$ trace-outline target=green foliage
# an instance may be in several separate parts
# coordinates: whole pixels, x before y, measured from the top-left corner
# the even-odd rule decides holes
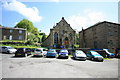
[[[0,42],[23,42],[23,43],[27,41],[21,40],[1,40]]]
[[[0,45],[1,46],[10,46],[16,48],[40,48],[40,46],[30,45],[18,45],[20,46],[16,45]]]
[[[76,44],[79,45],[79,35],[80,34],[76,33]]]
[[[33,32],[31,31],[35,28],[34,27],[33,23],[26,19],[21,20],[18,24],[17,23],[15,27],[27,29],[28,32]]]
[[[74,47],[79,48],[79,45],[75,44],[77,45],[74,45]]]
[[[35,28],[30,32],[37,36],[38,34],[38,30],[39,29]]]
[[[46,34],[44,33],[42,37],[42,42],[44,42],[46,38]]]
[[[22,28],[23,28],[27,30],[27,33],[29,33],[29,35],[27,35],[27,40],[31,40],[32,42],[33,38],[34,38],[39,35],[37,34],[39,33],[37,28],[35,27],[34,26],[32,22],[26,19],[21,20],[15,27]]]
[[[34,45],[34,41],[32,40],[28,40],[26,43],[30,45]]]
[[[29,34],[28,36],[27,34],[27,40],[33,40],[33,38],[37,37],[33,34]]]

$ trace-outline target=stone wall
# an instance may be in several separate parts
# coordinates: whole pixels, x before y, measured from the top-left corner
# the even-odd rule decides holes
[[[59,45],[57,44],[65,46],[66,45],[70,47],[75,44],[76,32],[71,28],[70,23],[69,25],[63,17],[62,19],[59,23],[55,24],[57,25],[52,28],[54,29],[50,29],[50,33],[47,39],[43,42],[42,46],[48,46]],[[54,37],[57,36],[57,38]]]
[[[103,21],[105,22],[101,22],[94,25],[86,29],[79,32],[80,42],[80,47],[83,48],[109,48],[112,52],[113,50],[111,49],[118,48],[120,47],[120,31],[119,33],[120,29],[120,25],[116,23],[114,23]]]

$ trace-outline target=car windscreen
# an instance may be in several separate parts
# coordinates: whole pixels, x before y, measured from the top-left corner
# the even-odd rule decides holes
[[[12,47],[6,47],[9,49],[15,49]]]
[[[68,50],[60,50],[60,52],[68,53]]]
[[[100,56],[100,54],[96,53],[98,52],[92,51],[91,50],[91,54],[96,56]]]
[[[76,54],[84,54],[84,52],[79,50],[76,50]]]
[[[51,49],[50,48],[49,52],[55,52],[55,50]]]

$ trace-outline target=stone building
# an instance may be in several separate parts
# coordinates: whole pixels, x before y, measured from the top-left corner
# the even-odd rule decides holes
[[[62,19],[59,23],[55,24],[57,25],[52,27],[54,28],[50,29],[50,33],[48,37],[46,39],[42,44],[42,46],[51,47],[49,46],[57,45],[62,46],[60,45],[67,47],[72,47],[75,43],[76,34],[75,30],[72,29],[70,25],[71,24],[68,24],[64,18],[63,16]]]
[[[108,48],[112,53],[113,51],[113,49],[116,48],[120,48],[120,24],[116,23],[115,23],[104,21],[105,22],[101,22],[94,25],[86,29],[79,32],[80,42],[80,47],[83,48]]]
[[[19,28],[5,27],[0,26],[0,32],[1,36],[0,34],[0,40],[26,40],[26,29]]]

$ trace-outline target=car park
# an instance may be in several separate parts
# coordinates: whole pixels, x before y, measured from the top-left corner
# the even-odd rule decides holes
[[[47,51],[44,50],[44,48],[36,48],[33,53],[33,56],[42,56],[46,55]]]
[[[99,61],[103,62],[104,60],[102,56],[98,53],[95,51],[90,51],[92,50],[89,51],[86,53],[87,57],[87,59],[89,59],[93,61]]]
[[[75,50],[75,52],[73,54],[73,58],[79,60],[84,60],[84,62],[87,58],[86,54],[81,50]]]
[[[106,56],[108,58],[114,58],[115,56],[115,54],[113,53],[111,53],[107,50],[109,49],[102,49],[107,53]]]
[[[64,58],[68,59],[68,55],[69,53],[67,49],[61,49],[59,53],[58,54],[58,58]]]
[[[56,57],[57,53],[55,49],[49,49],[46,54],[46,57]]]
[[[14,48],[9,46],[3,46],[1,47],[0,48],[0,52],[5,53],[14,53],[18,50]]]
[[[29,48],[18,48],[16,52],[15,53],[15,57],[22,56],[20,57],[25,57],[31,55],[31,49]]]

